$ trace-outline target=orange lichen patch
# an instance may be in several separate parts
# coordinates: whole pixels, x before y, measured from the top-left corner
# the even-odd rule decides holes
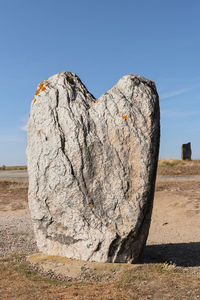
[[[48,80],[44,80],[46,81],[40,83],[35,93],[35,95],[33,99],[34,104],[36,101],[36,97],[41,91],[45,91],[48,86],[49,88]]]
[[[123,183],[121,186],[122,190],[124,187]]]
[[[100,221],[102,221],[100,217],[96,218]]]
[[[128,119],[126,115],[124,115],[121,117],[127,121]]]
[[[38,95],[40,91],[38,88],[35,93],[35,95]]]
[[[92,204],[90,204],[92,203],[88,204],[88,205],[92,210]]]

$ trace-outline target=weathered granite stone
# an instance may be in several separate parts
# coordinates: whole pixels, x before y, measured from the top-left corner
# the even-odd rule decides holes
[[[121,78],[115,86],[98,99],[93,97],[75,74],[70,72],[63,72],[49,78],[39,85],[33,100],[28,125],[28,137],[27,158],[29,178],[29,204],[37,242],[39,250],[47,254],[54,254],[82,260],[110,262],[135,262],[140,255],[146,242],[150,224],[153,201],[159,144],[159,103],[155,83],[137,75],[128,75]]]
[[[181,155],[182,160],[191,160],[191,155],[192,153],[191,148],[191,144],[190,142],[186,144],[182,144]]]

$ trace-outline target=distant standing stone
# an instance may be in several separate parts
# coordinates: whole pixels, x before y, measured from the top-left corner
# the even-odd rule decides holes
[[[159,146],[159,100],[155,85],[153,82],[137,75],[127,75],[121,78],[115,86],[98,99],[93,97],[75,74],[70,72],[62,72],[47,79],[39,85],[32,102],[30,116],[28,124],[28,137],[27,158],[29,178],[29,205],[34,226],[34,230],[39,250],[47,254],[58,255],[89,261],[116,262],[132,263],[138,259],[145,245],[149,229],[153,203]]]
[[[191,148],[191,144],[190,142],[186,144],[182,144],[182,150],[181,154],[182,160],[191,160],[191,155],[192,153]]]

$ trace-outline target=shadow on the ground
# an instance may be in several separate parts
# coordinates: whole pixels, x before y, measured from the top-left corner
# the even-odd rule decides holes
[[[150,245],[146,246],[141,259],[138,263],[161,263],[165,262],[172,263],[176,264],[177,266],[188,267],[195,267],[200,266],[200,242],[193,242],[189,243],[184,243],[170,244]]]

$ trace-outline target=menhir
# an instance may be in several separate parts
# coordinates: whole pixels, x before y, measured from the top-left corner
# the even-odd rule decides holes
[[[97,99],[90,94],[76,74],[69,72],[62,72],[47,79],[39,85],[32,102],[30,116],[28,124],[28,137],[27,158],[29,178],[29,203],[37,244],[40,251],[48,254],[65,256],[69,258],[93,261],[131,263],[137,261],[145,245],[149,229],[153,204],[154,192],[159,146],[159,100],[155,85],[153,82],[137,75],[127,75],[121,78],[113,88]]]

